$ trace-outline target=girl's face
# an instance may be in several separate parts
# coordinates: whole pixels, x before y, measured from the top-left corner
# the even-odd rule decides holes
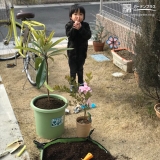
[[[82,22],[84,19],[84,14],[79,12],[81,11],[79,9],[78,11],[73,13],[71,17],[70,17],[72,21],[73,19],[74,23],[75,21]]]

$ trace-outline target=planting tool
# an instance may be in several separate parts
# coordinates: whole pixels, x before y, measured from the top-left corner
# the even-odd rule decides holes
[[[17,140],[13,142],[9,144],[8,144],[4,152],[0,153],[0,158],[10,153],[11,153],[11,154],[15,151],[21,146],[22,146],[23,143],[22,140]]]
[[[89,160],[93,158],[93,155],[90,153],[88,153],[85,157],[84,159],[80,159],[83,160]]]
[[[23,146],[23,147],[17,155],[17,157],[20,157],[25,150],[26,149],[26,145]]]

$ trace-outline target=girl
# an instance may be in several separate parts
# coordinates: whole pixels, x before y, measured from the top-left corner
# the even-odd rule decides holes
[[[83,7],[76,4],[76,5],[71,6],[69,13],[69,16],[70,20],[65,26],[66,31],[66,35],[68,38],[68,43],[67,47],[70,48],[75,48],[72,50],[67,50],[69,69],[70,67],[70,76],[72,80],[71,81],[71,89],[72,91],[73,84],[76,79],[76,73],[78,77],[78,82],[80,86],[83,86],[84,81],[83,78],[83,65],[84,67],[86,56],[87,58],[88,41],[91,37],[91,32],[89,24],[86,22],[84,22],[85,16],[85,10]]]

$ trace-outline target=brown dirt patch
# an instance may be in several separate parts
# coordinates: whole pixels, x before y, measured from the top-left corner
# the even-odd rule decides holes
[[[118,160],[159,160],[160,158],[159,152],[160,148],[159,142],[160,134],[160,120],[157,118],[153,109],[154,104],[149,99],[144,97],[139,90],[136,82],[133,73],[126,73],[121,70],[112,63],[112,61],[98,62],[91,58],[91,54],[95,53],[91,46],[88,51],[88,57],[84,69],[85,74],[92,71],[93,77],[90,87],[92,88],[93,94],[90,100],[98,106],[94,109],[89,110],[93,118],[92,128],[95,128],[92,138],[100,143],[114,156],[118,156]],[[29,84],[26,80],[25,74],[23,71],[22,62],[22,58],[18,58],[16,67],[12,68],[7,68],[6,66],[8,62],[0,62],[0,67],[1,69],[0,74],[2,78],[12,106],[17,119],[29,153],[32,160],[39,160],[40,153],[33,142],[34,139],[40,142],[44,142],[51,141],[41,138],[35,134],[34,116],[33,111],[30,106],[30,102],[32,98],[38,95],[46,93],[46,89],[43,87],[39,90]],[[68,85],[64,77],[69,74],[69,69],[66,57],[62,55],[55,57],[55,62],[50,64],[50,81],[51,85],[62,84]],[[65,132],[62,137],[76,137],[76,133],[75,129],[76,125],[76,118],[84,113],[73,114],[73,106],[67,106],[71,113],[65,116]],[[111,75],[115,72],[120,72],[124,73],[123,77],[116,78]],[[104,51],[103,53],[112,59],[110,52]],[[62,95],[71,100],[68,94],[55,92]]]
[[[83,156],[84,158],[88,153],[92,152],[93,158],[92,156],[92,160],[104,159],[107,160],[116,160],[116,158],[115,158],[104,150],[99,147],[98,146],[98,145],[93,143],[93,142],[87,140],[83,142],[58,143],[52,144],[49,146],[44,150],[43,159],[46,160],[81,160]],[[84,150],[84,146],[85,144],[85,148]]]
[[[65,102],[62,100],[56,99],[58,98],[50,97],[48,101],[48,97],[43,98],[45,97],[38,99],[33,103],[36,107],[43,109],[49,109],[47,110],[52,109],[56,109],[61,107],[65,105]]]
[[[133,60],[135,55],[131,52],[127,50],[122,50],[115,52],[123,58],[127,60]]]

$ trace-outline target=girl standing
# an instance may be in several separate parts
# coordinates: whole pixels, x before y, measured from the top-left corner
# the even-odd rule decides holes
[[[67,50],[69,69],[70,67],[70,76],[72,80],[71,81],[71,91],[72,89],[74,81],[76,81],[76,74],[78,77],[78,84],[82,87],[84,82],[83,77],[83,65],[84,67],[86,56],[87,58],[88,41],[91,37],[91,32],[89,24],[86,22],[84,22],[85,18],[85,10],[83,7],[76,4],[76,5],[71,6],[69,13],[69,16],[70,20],[65,26],[66,31],[66,35],[68,38],[68,43],[67,47],[70,48],[75,48],[72,50]]]

